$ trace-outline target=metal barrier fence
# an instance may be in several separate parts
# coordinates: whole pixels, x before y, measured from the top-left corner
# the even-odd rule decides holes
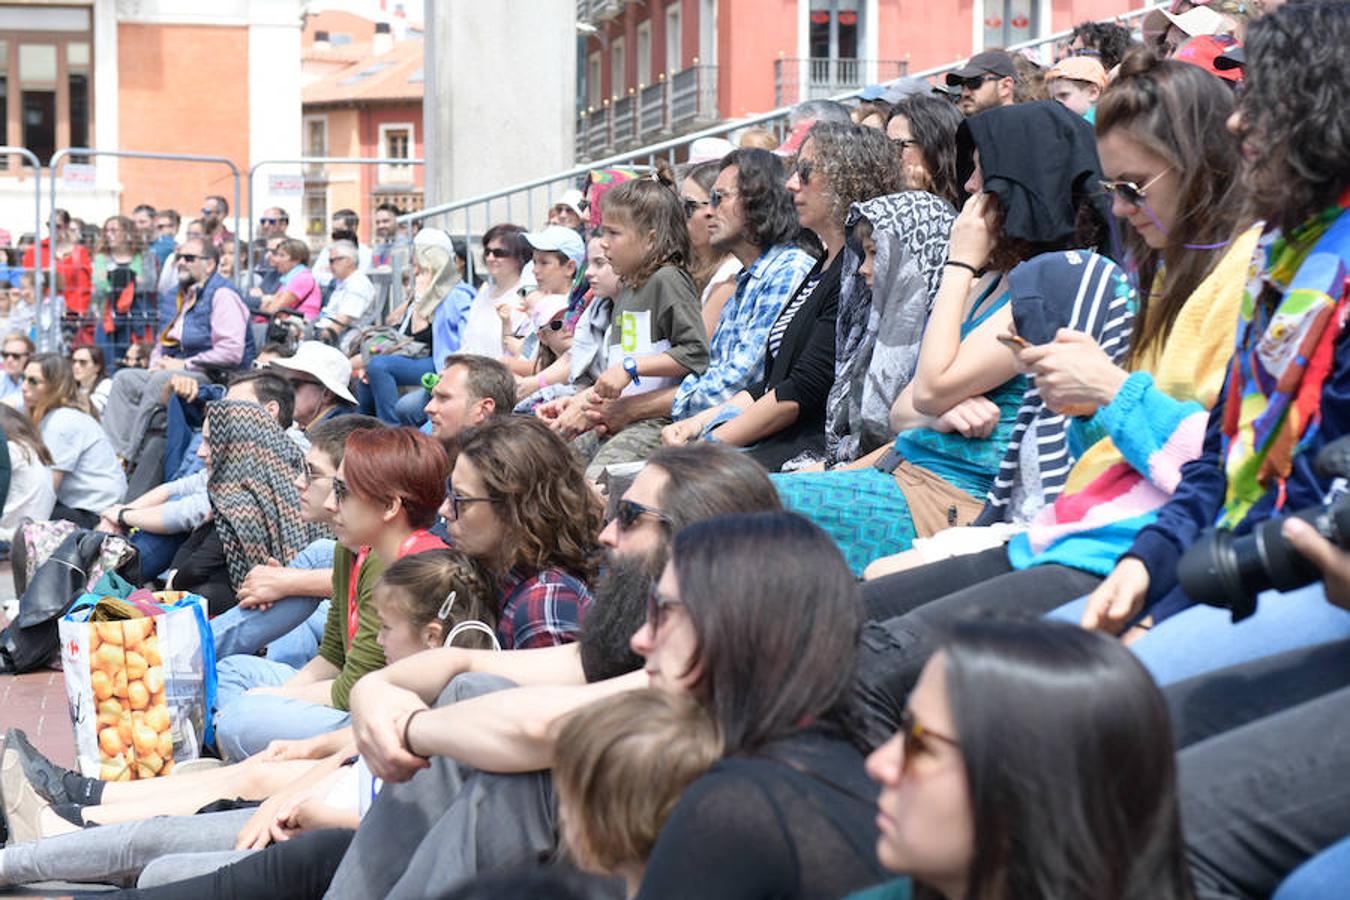
[[[43,325],[55,321],[57,317],[54,312],[44,300],[42,290],[43,283],[41,265],[40,247],[42,229],[41,194],[41,163],[37,156],[26,147],[0,145],[0,155],[19,155],[34,171],[34,258],[33,262],[35,315],[34,333],[29,335],[36,343],[40,351],[46,352],[57,348],[46,339],[46,334],[51,331],[50,324]],[[11,265],[11,269],[19,267]]]
[[[127,309],[110,311],[107,304],[117,303],[110,291],[98,299],[91,284],[89,310],[77,316],[66,316],[64,290],[58,291],[58,263],[53,245],[48,259],[50,279],[47,306],[52,315],[45,341],[47,347],[54,349],[79,343],[92,343],[102,348],[110,365],[115,365],[131,343],[153,338],[158,325],[158,293],[154,285],[147,290],[141,285],[134,285]],[[239,260],[240,204],[240,169],[228,158],[217,156],[139,151],[106,150],[94,148],[64,148],[53,154],[50,163],[50,194],[49,235],[56,234],[57,176],[61,161],[71,156],[91,157],[96,156],[217,164],[227,166],[232,173],[234,218],[233,247],[236,266]],[[142,256],[142,267],[150,254],[147,249]]]
[[[551,208],[555,197],[568,189],[580,187],[590,171],[619,166],[645,165],[652,166],[661,158],[673,166],[681,155],[687,158],[689,146],[698,139],[712,137],[725,138],[733,132],[756,126],[768,128],[781,138],[785,134],[790,105],[769,112],[726,122],[678,137],[585,163],[561,172],[466,198],[439,204],[399,217],[398,222],[405,224],[432,219],[442,219],[448,232],[463,235],[467,246],[472,247],[474,236],[497,222],[514,221],[533,230],[541,213]],[[1073,31],[1066,30],[1040,38],[1011,45],[1006,49],[1011,52],[1032,51],[1045,57],[1045,50],[1070,37]],[[1167,3],[1156,3],[1111,19],[1124,25],[1141,19],[1153,10],[1165,7]],[[964,60],[912,73],[917,78],[939,77],[964,65]],[[855,99],[859,91],[853,90],[830,97],[840,102]],[[525,213],[519,220],[513,216],[513,207],[522,201]],[[534,204],[536,192],[541,192],[547,202],[541,206]],[[473,224],[480,220],[483,227],[476,233]],[[493,216],[494,206],[505,215]]]
[[[266,166],[279,165],[354,165],[425,166],[425,160],[418,158],[407,158],[323,157],[304,156],[290,159],[271,159],[259,161],[251,166],[247,174],[247,201],[249,224],[247,272],[253,273],[256,250],[253,229],[256,218],[254,214],[254,177],[258,170]],[[379,290],[379,305],[377,321],[382,322],[389,309],[396,307],[402,303],[403,281],[402,262],[397,254],[391,254],[387,290]],[[378,288],[384,287],[385,273],[376,273],[372,278]]]

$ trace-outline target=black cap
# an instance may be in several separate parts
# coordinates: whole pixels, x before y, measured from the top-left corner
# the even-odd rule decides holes
[[[984,75],[995,75],[999,77],[1015,77],[1015,67],[1011,55],[1001,50],[989,50],[975,55],[962,67],[947,74],[945,79],[948,84]]]
[[[1214,63],[1215,68],[1219,70],[1245,69],[1245,52],[1243,47],[1239,45],[1233,47],[1215,58]]]

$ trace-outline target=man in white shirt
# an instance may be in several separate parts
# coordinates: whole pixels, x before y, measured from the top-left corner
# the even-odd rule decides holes
[[[349,232],[353,235],[359,234],[360,218],[354,210],[344,208],[333,213],[330,219],[330,233],[341,232]],[[335,277],[330,264],[330,255],[329,248],[325,247],[311,265],[311,270],[320,287],[327,289]],[[372,252],[370,246],[360,245],[358,249],[358,269],[363,273],[370,273],[372,266]]]
[[[366,274],[358,270],[359,252],[357,245],[345,240],[333,242],[327,249],[329,262],[334,279],[334,288],[316,323],[316,338],[348,350],[345,344],[356,332],[372,323],[376,312],[376,292],[373,284]]]

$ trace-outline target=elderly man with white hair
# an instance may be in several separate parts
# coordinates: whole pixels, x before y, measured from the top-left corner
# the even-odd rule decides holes
[[[329,264],[335,280],[334,288],[315,325],[316,337],[351,353],[350,342],[362,328],[373,324],[378,313],[376,289],[373,283],[359,268],[359,248],[353,241],[341,240],[332,243],[329,248]]]
[[[455,244],[445,230],[423,227],[413,242],[414,288],[411,298],[390,314],[386,324],[396,327],[403,346],[390,345],[388,349],[398,352],[380,353],[378,348],[367,348],[366,365],[357,386],[357,395],[362,413],[375,415],[389,424],[419,425],[426,419],[422,409],[428,398],[420,386],[424,376],[438,371],[444,358],[460,349],[469,308],[473,302],[474,290],[463,279],[465,249]],[[403,398],[399,395],[400,388],[410,386],[418,388]],[[406,342],[414,342],[421,347],[409,347]],[[354,353],[363,348],[352,347]]]

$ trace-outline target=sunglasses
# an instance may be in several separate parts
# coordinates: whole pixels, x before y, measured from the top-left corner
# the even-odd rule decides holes
[[[687,219],[691,218],[702,208],[710,205],[710,201],[700,201],[687,198],[683,198],[683,203]]]
[[[813,160],[799,160],[795,168],[795,172],[800,182],[803,186],[808,185],[813,171]]]
[[[648,595],[646,614],[646,623],[654,634],[660,631],[663,624],[666,612],[673,607],[685,605],[681,601],[660,595],[657,589],[654,585]]]
[[[967,78],[957,78],[949,80],[949,86],[958,88],[963,90],[968,89],[972,91],[978,90],[982,85],[989,81],[999,80],[1001,76],[993,75],[985,75],[981,76],[974,76]]]
[[[72,358],[72,365],[77,366],[81,366],[92,365],[93,363],[92,359]]]
[[[504,248],[496,247],[491,247],[484,251],[486,257],[502,259],[509,258],[513,255],[511,251]]]
[[[617,505],[616,520],[621,531],[628,531],[634,526],[638,519],[645,515],[650,516],[667,525],[672,525],[673,521],[669,515],[661,510],[626,499],[621,499]]]
[[[302,464],[301,476],[306,484],[313,484],[325,480],[333,480],[336,476],[326,476],[318,474],[314,467],[306,459]],[[346,486],[344,481],[343,488],[343,494],[346,495]]]
[[[737,195],[733,192],[725,192],[715,189],[711,192],[709,203],[712,209],[717,209],[725,200],[734,199]]]
[[[1147,190],[1171,170],[1170,166],[1150,179],[1142,186],[1130,181],[1101,179],[1100,184],[1104,192],[1117,196],[1124,202],[1135,207],[1141,207],[1145,205],[1147,196]]]
[[[496,502],[494,498],[488,497],[479,497],[457,494],[454,490],[452,484],[447,480],[446,487],[447,496],[451,507],[452,518],[457,521],[461,516],[461,507],[475,503],[491,503]]]
[[[953,738],[932,731],[920,723],[909,708],[899,714],[899,731],[902,737],[903,765],[907,767],[910,761],[917,756],[930,752],[927,740],[935,739],[959,749],[960,743]]]
[[[211,207],[203,207],[200,211],[202,215],[207,216],[215,215],[219,214],[219,210],[215,208]]]
[[[563,329],[565,324],[564,319],[559,318],[550,321],[542,326],[541,330],[559,331]]]
[[[30,376],[24,378],[25,385],[36,388],[42,386],[43,382],[41,379]]]
[[[890,141],[902,152],[910,146],[918,146],[919,142],[914,139],[895,138]]]
[[[13,352],[5,351],[2,355],[4,359],[11,360],[17,360],[26,359],[28,355],[26,352]]]
[[[179,262],[192,263],[197,261],[202,258],[200,255],[194,254],[183,254],[181,253],[176,256]]]
[[[273,218],[263,217],[258,220],[260,225],[274,225],[278,224],[281,220],[277,218]]]

